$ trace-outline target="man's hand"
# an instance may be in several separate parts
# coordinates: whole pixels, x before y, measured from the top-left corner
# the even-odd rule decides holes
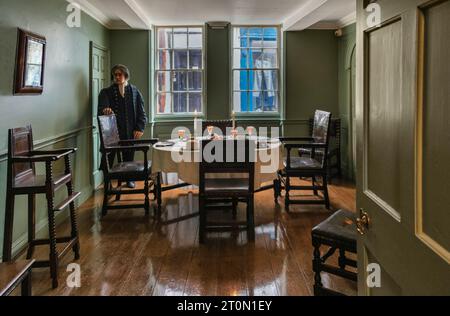
[[[142,138],[142,137],[144,133],[140,131],[134,131],[134,139],[138,139]]]
[[[106,115],[110,115],[114,114],[113,110],[112,109],[108,107],[109,108],[105,108],[103,111],[103,114]]]

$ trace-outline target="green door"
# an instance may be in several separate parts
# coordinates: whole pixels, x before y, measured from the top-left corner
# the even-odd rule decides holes
[[[103,182],[101,171],[99,169],[101,160],[99,132],[97,120],[98,102],[98,96],[101,90],[108,84],[109,80],[108,76],[109,62],[108,58],[109,54],[108,50],[105,49],[92,42],[90,48],[91,54],[91,94],[92,124],[93,128],[92,137],[92,161],[93,167],[92,176],[94,189],[98,188]]]
[[[359,295],[450,295],[450,209],[450,96],[449,92],[450,74],[450,0],[440,1],[406,0],[381,0],[377,1],[357,0],[357,114],[357,206],[361,211],[359,227],[362,233],[358,241]],[[369,2],[377,4],[381,7],[381,26],[370,26],[366,19],[374,13],[365,10]]]

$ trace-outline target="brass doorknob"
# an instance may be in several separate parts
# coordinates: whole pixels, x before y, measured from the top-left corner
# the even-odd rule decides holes
[[[356,224],[358,233],[361,235],[365,235],[368,229],[370,228],[371,220],[368,213],[363,209],[360,209],[360,217],[356,219]]]

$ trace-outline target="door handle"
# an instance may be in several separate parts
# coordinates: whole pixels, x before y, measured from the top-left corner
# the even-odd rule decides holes
[[[368,230],[369,230],[371,224],[371,220],[369,215],[364,209],[360,209],[360,214],[359,218],[356,219],[356,224],[358,233],[361,235],[365,235],[367,231]]]

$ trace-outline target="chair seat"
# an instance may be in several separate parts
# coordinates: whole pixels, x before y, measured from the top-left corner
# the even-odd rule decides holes
[[[308,148],[301,148],[299,149],[299,153],[302,157],[302,155],[306,155],[311,156],[312,150]],[[323,155],[324,152],[323,149],[316,149],[315,152],[316,155]],[[327,154],[330,154],[330,150],[329,153]]]
[[[145,167],[144,162],[145,161],[134,161],[130,162],[125,162],[119,163],[115,165],[110,169],[109,173],[113,175],[122,174],[126,174],[141,173],[143,172]],[[148,170],[151,171],[152,161],[148,161]]]
[[[240,194],[249,192],[249,180],[245,178],[225,178],[221,179],[205,179],[205,193],[222,193],[227,194],[232,193],[236,193]]]
[[[291,169],[322,169],[322,163],[314,159],[307,157],[291,157]],[[284,166],[287,167],[287,160],[285,157],[284,162]]]
[[[313,237],[316,236],[329,238],[337,241],[341,241],[353,244],[356,248],[357,231],[356,226],[356,218],[355,214],[349,211],[343,210],[339,210],[326,220],[320,224],[315,227],[312,231]]]
[[[45,175],[34,175],[30,174],[21,178],[17,178],[14,182],[13,187],[16,189],[39,188],[45,187],[46,183],[46,179]],[[53,174],[53,184],[58,187],[59,186],[65,184],[71,180],[71,174],[59,173],[61,174]]]

